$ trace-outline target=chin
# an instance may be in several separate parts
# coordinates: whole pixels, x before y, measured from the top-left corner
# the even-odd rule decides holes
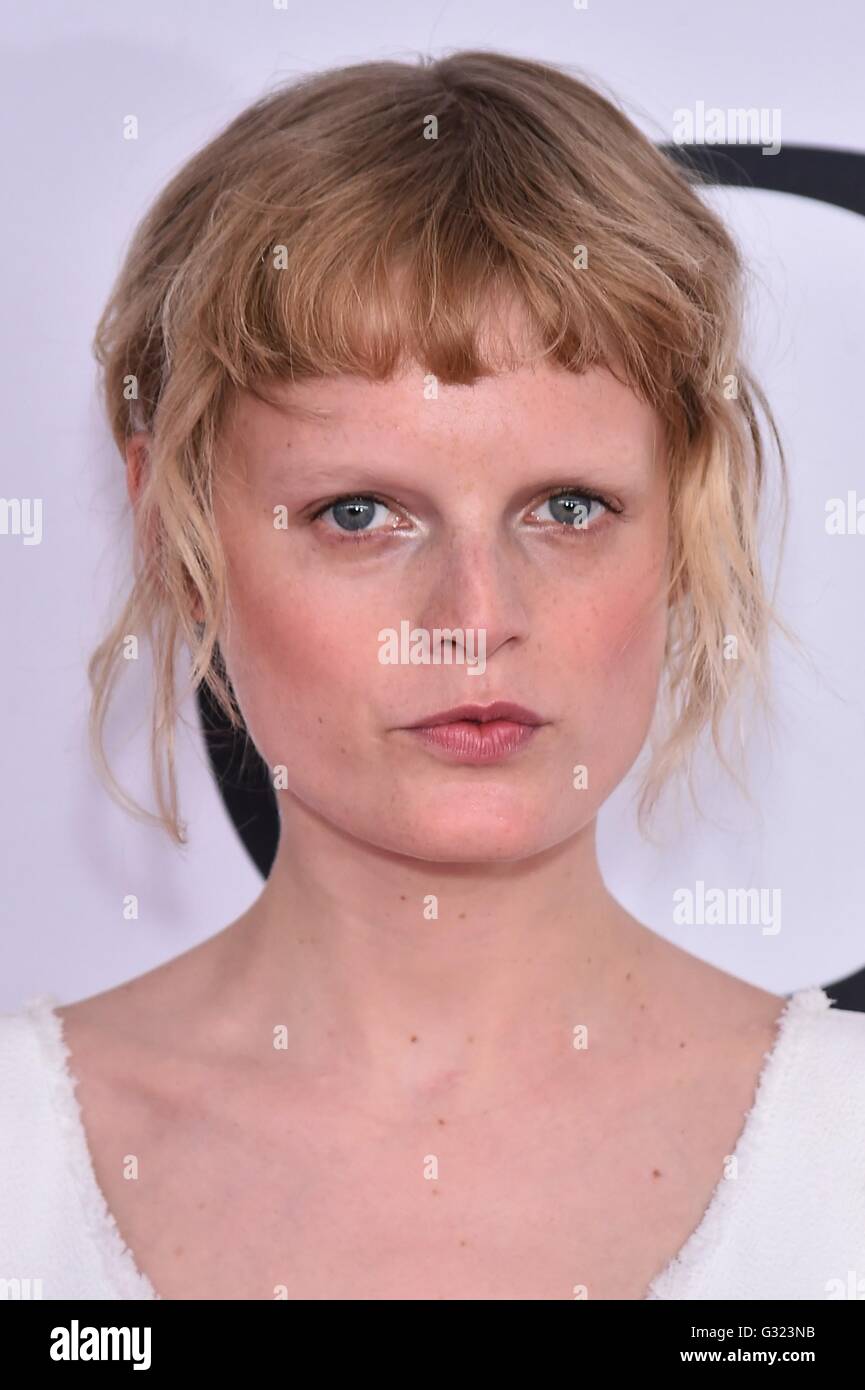
[[[550,805],[526,801],[508,806],[467,805],[464,797],[458,804],[446,797],[438,808],[432,808],[428,802],[415,810],[408,808],[397,824],[391,820],[391,832],[384,847],[394,852],[434,862],[447,863],[489,863],[518,861],[542,852],[574,833],[572,826],[563,830],[550,819]],[[367,840],[375,837],[367,827]]]

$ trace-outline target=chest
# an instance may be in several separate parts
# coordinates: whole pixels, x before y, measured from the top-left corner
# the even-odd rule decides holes
[[[589,1118],[555,1100],[522,1114],[461,1117],[442,1115],[398,1125],[353,1118],[295,1097],[266,1129],[220,1108],[188,1102],[168,1113],[130,1098],[116,1099],[109,1114],[104,1105],[93,1104],[87,1128],[96,1178],[139,1267],[165,1299],[478,1300],[637,1299],[693,1231],[714,1189],[731,1137],[709,1119],[684,1136],[681,1109],[656,1102],[642,1111],[598,1103]]]

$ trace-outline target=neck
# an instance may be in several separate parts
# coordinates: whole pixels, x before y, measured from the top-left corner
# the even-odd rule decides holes
[[[519,1093],[568,1065],[576,1026],[626,1014],[653,933],[630,918],[606,890],[597,864],[594,821],[570,840],[530,859],[501,863],[446,864],[398,856],[352,838],[294,802],[284,812],[278,854],[262,894],[231,931],[231,950],[225,964],[225,983],[260,1025],[261,1015],[285,1025],[295,1067],[359,1089],[376,1108],[424,1104],[443,1095],[469,1106]]]

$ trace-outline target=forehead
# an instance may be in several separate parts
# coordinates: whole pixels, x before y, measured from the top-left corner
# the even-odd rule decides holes
[[[266,402],[245,391],[237,399],[234,420],[247,446],[280,444],[289,448],[388,438],[390,444],[445,441],[497,446],[510,438],[567,439],[598,445],[652,445],[658,423],[654,410],[605,367],[596,366],[580,374],[544,363],[486,376],[471,385],[443,384],[412,362],[387,381],[370,381],[350,374],[268,386]]]

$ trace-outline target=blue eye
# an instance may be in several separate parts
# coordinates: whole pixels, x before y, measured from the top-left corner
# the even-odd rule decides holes
[[[389,505],[372,494],[355,494],[341,497],[321,508],[311,520],[323,522],[331,533],[358,537],[406,528]],[[618,512],[618,508],[597,493],[580,488],[569,488],[553,494],[530,513],[537,520],[558,522],[561,528],[580,532],[594,529],[603,512]],[[543,508],[549,508],[548,516],[543,515]]]
[[[550,517],[541,519],[552,519],[574,529],[586,530],[592,527],[598,514],[591,513],[593,505],[608,511],[612,509],[603,498],[593,493],[574,490],[565,491],[550,497],[536,511],[536,515],[545,507],[550,507]]]
[[[384,520],[391,515],[390,509],[373,497],[365,495],[357,495],[339,499],[318,513],[316,519],[322,518],[330,514],[338,529],[348,533],[382,529],[373,526],[378,508],[384,515]]]

